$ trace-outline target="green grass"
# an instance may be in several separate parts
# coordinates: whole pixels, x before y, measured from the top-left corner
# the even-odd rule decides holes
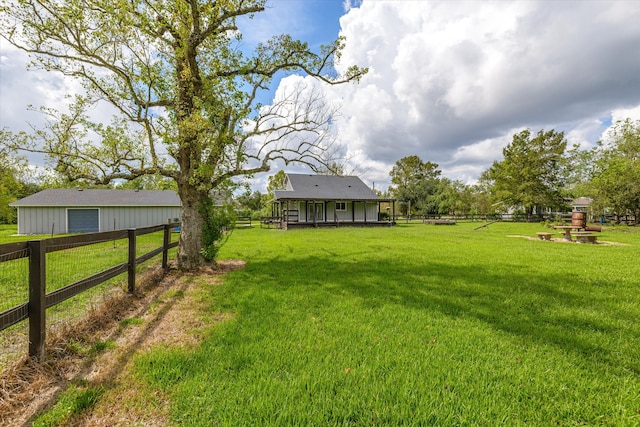
[[[188,352],[163,347],[136,359],[138,375],[170,396],[174,422],[181,425],[543,425],[640,425],[640,305],[638,253],[640,233],[607,231],[599,239],[627,243],[616,246],[567,244],[527,240],[508,235],[534,235],[541,225],[500,223],[476,231],[477,222],[451,226],[400,225],[389,228],[367,229],[344,228],[282,231],[255,229],[236,231],[220,253],[221,258],[240,258],[248,261],[246,269],[227,274],[224,285],[210,288],[207,315],[222,311],[234,313],[231,319],[219,325],[196,351]]]
[[[34,420],[33,427],[44,427],[65,425],[72,417],[77,416],[93,407],[104,393],[104,389],[100,387],[96,388],[92,387],[87,387],[85,383],[71,386],[62,393],[54,407],[49,410]]]

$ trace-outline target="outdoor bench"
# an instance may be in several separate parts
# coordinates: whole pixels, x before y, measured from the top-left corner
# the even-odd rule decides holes
[[[575,233],[571,233],[576,236],[576,241],[579,243],[597,243],[597,235],[594,234],[590,232],[573,232]]]
[[[538,232],[536,233],[540,240],[551,240],[552,233],[546,232]]]

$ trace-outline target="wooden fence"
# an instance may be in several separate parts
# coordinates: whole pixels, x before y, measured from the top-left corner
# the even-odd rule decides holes
[[[0,313],[0,331],[25,320],[29,319],[29,355],[44,361],[46,330],[46,310],[66,300],[106,281],[126,272],[128,276],[128,292],[135,292],[136,266],[162,253],[162,267],[168,269],[168,250],[177,246],[178,242],[171,242],[171,231],[180,223],[173,223],[141,228],[94,233],[6,244],[0,245],[0,263],[23,258],[29,258],[29,300]],[[50,293],[46,293],[46,253],[65,250],[119,239],[128,239],[128,258],[126,262],[111,267],[103,271],[67,285]],[[164,230],[163,245],[136,257],[136,237]]]

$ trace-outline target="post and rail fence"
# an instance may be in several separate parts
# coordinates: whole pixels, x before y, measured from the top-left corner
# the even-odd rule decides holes
[[[46,310],[68,299],[107,281],[123,273],[127,273],[128,292],[135,293],[136,275],[136,266],[149,260],[157,255],[162,254],[162,268],[168,270],[168,250],[178,246],[178,242],[171,242],[171,230],[180,226],[179,222],[140,228],[111,231],[4,244],[0,245],[0,264],[22,258],[28,258],[28,301],[19,304],[0,313],[0,332],[25,320],[29,320],[29,355],[39,360],[44,360],[46,332]],[[53,252],[117,240],[128,239],[128,261],[110,267],[98,273],[74,282],[48,293],[46,291],[47,254]],[[141,255],[136,256],[136,236],[164,231],[162,246]]]

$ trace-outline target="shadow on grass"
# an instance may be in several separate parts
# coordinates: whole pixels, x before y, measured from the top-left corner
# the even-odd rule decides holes
[[[519,337],[525,342],[555,346],[585,361],[605,363],[611,367],[640,373],[640,355],[631,341],[624,352],[617,344],[626,339],[633,341],[640,334],[634,322],[638,314],[620,309],[620,303],[625,299],[624,295],[615,295],[616,284],[603,279],[594,284],[587,284],[573,273],[547,273],[525,271],[524,267],[471,264],[464,265],[427,262],[420,264],[382,257],[374,262],[368,263],[336,259],[334,254],[328,253],[290,260],[272,259],[267,262],[252,262],[247,270],[240,273],[245,284],[259,284],[260,292],[282,292],[303,293],[316,304],[330,304],[338,298],[356,297],[364,307],[375,309],[391,304],[397,304],[411,309],[428,310],[452,317],[479,321],[492,328]]]

